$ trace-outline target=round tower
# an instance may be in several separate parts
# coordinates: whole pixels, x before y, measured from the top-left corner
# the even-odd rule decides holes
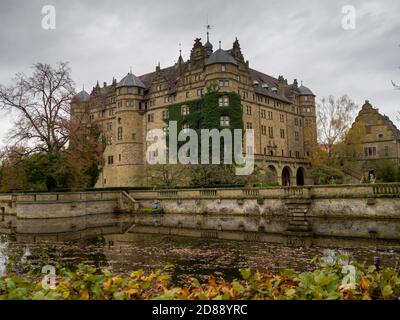
[[[220,48],[210,55],[206,62],[205,67],[205,77],[206,87],[212,83],[218,84],[220,91],[227,92],[238,92],[238,64],[234,57],[227,51],[224,50]]]
[[[141,185],[144,177],[142,177],[144,167],[143,158],[144,139],[143,134],[143,121],[145,106],[143,99],[145,88],[145,84],[130,71],[116,86],[116,104],[115,137],[114,168],[114,173],[117,177],[116,181],[118,186],[126,186]]]
[[[301,113],[304,119],[304,146],[305,156],[309,157],[317,144],[317,132],[316,115],[316,111],[315,96],[311,90],[301,84],[298,88],[299,96],[299,104]]]

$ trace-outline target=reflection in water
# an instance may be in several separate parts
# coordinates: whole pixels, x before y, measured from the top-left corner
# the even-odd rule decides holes
[[[90,264],[99,268],[108,267],[119,273],[126,273],[139,268],[150,270],[161,268],[167,264],[173,264],[175,267],[171,274],[173,281],[178,283],[188,277],[196,277],[203,280],[209,275],[223,276],[229,280],[239,276],[239,268],[250,267],[255,270],[275,272],[287,268],[291,268],[299,271],[312,270],[315,266],[311,261],[313,257],[323,255],[325,248],[316,247],[306,248],[299,247],[294,248],[281,245],[264,243],[220,240],[211,240],[154,235],[140,235],[129,234],[99,237],[91,239],[70,242],[32,243],[22,243],[5,238],[0,245],[0,273],[4,272],[4,268],[7,258],[16,255],[22,260],[28,261],[32,266],[41,267],[46,264],[53,264],[57,262],[66,266],[73,267],[80,263]],[[395,267],[399,252],[392,250],[377,250],[369,248],[347,249],[350,255],[361,263],[372,264],[374,255],[380,256],[383,266]]]

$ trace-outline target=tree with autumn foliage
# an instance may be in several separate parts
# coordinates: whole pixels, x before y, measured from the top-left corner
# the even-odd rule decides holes
[[[13,113],[16,119],[13,127],[8,134],[6,146],[1,154],[0,183],[2,191],[7,191],[16,189],[27,190],[53,190],[57,188],[80,188],[94,185],[98,172],[97,166],[101,159],[102,145],[98,138],[99,130],[95,127],[85,127],[81,119],[70,119],[70,109],[71,101],[75,95],[74,83],[70,75],[70,69],[67,63],[62,62],[54,66],[47,64],[37,63],[32,66],[33,72],[30,77],[20,72],[16,75],[12,84],[7,87],[0,84],[0,110]],[[87,135],[77,138],[82,132],[83,127]],[[76,142],[70,144],[71,139]]]

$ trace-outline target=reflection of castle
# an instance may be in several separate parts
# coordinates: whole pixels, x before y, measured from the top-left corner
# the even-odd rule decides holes
[[[228,50],[218,49],[214,51],[207,34],[207,42],[203,45],[200,39],[196,39],[189,58],[186,62],[180,54],[177,63],[170,67],[162,69],[158,65],[154,72],[137,77],[131,71],[119,83],[114,79],[111,85],[95,86],[90,95],[85,90],[76,95],[71,107],[73,116],[82,116],[85,122],[97,122],[102,128],[107,144],[104,154],[105,164],[99,180],[96,186],[101,187],[143,185],[143,174],[146,161],[146,133],[152,128],[166,128],[165,120],[168,116],[167,107],[171,105],[202,98],[208,86],[213,83],[219,84],[220,92],[231,92],[239,94],[241,98],[244,128],[253,128],[255,135],[255,149],[256,160],[261,162],[279,182],[286,185],[303,184],[305,171],[308,163],[305,159],[316,142],[315,96],[308,88],[298,85],[297,79],[290,85],[283,76],[274,78],[249,67],[249,62],[244,59],[238,40],[234,41],[232,48]],[[221,120],[221,126],[230,122],[229,116]],[[182,112],[187,112],[185,107]]]

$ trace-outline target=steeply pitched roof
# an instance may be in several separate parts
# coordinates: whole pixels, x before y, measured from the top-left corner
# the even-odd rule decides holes
[[[373,113],[377,114],[384,122],[393,132],[396,138],[396,139],[400,139],[400,131],[388,116],[384,115],[381,114],[378,109],[373,107],[368,100],[366,100],[359,113],[356,119],[357,122],[357,120],[362,114]]]
[[[117,85],[116,87],[138,87],[145,88],[145,86],[143,82],[137,77],[131,73],[128,73]]]
[[[285,96],[280,95],[270,90],[273,88],[279,88],[279,83],[278,79],[253,69],[249,69],[250,75],[252,82],[256,81],[260,84],[257,86],[253,86],[254,89],[256,93],[273,98],[280,100],[287,103],[291,103],[291,101]],[[268,85],[269,89],[267,90],[261,86],[264,82]]]
[[[80,100],[84,102],[89,101],[90,97],[89,93],[88,93],[84,90],[82,90],[82,91],[75,95],[75,98]]]
[[[166,79],[168,83],[171,90],[174,89],[179,79],[179,70],[176,65],[162,69],[159,70],[160,75]],[[155,71],[150,73],[139,76],[140,80],[144,83],[146,88],[149,88],[157,75],[157,71]]]
[[[206,63],[206,65],[210,65],[218,63],[228,64],[232,64],[237,65],[237,63],[236,61],[229,52],[226,51],[221,49],[219,49],[213,53],[208,59]]]

